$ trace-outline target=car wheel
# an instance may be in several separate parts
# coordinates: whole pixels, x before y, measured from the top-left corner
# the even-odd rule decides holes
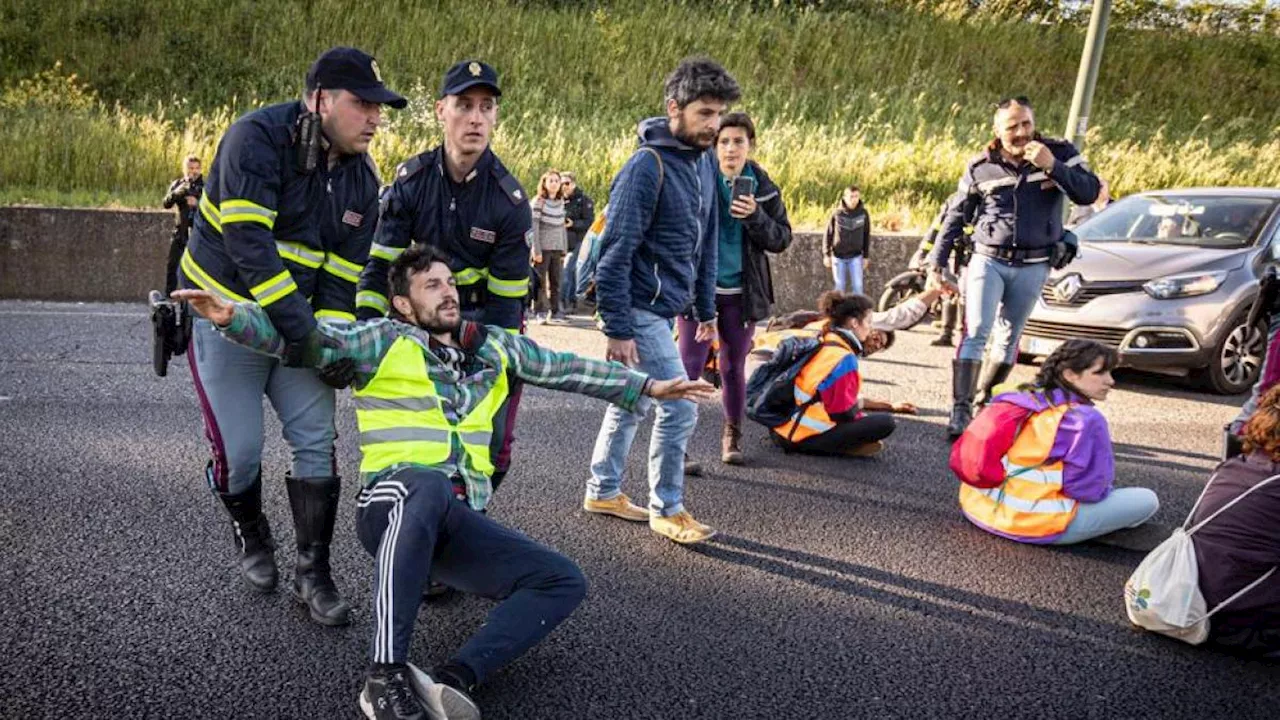
[[[1203,383],[1215,393],[1227,395],[1239,394],[1250,389],[1258,379],[1265,354],[1266,340],[1265,328],[1261,324],[1251,327],[1246,325],[1247,320],[1240,318],[1222,337],[1215,348],[1210,365],[1199,372]]]

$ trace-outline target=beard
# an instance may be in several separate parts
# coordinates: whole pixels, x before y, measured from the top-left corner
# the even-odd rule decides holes
[[[420,328],[430,334],[443,334],[450,333],[458,329],[462,320],[458,304],[452,301],[441,304],[430,310],[415,303],[413,308],[415,317],[415,324]]]
[[[687,128],[682,117],[676,119],[673,135],[684,144],[700,149],[705,150],[709,148],[714,144],[717,134],[715,130],[710,130],[700,133],[690,133]]]

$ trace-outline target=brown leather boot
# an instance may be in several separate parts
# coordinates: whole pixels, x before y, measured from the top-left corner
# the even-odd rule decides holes
[[[744,464],[744,458],[740,449],[741,433],[740,425],[736,423],[726,422],[723,429],[722,438],[722,463],[736,465]]]

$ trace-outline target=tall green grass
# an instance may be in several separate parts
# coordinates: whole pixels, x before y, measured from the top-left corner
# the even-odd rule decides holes
[[[127,205],[154,202],[188,151],[211,158],[219,136],[235,115],[261,104],[298,96],[305,69],[319,50],[336,43],[355,44],[376,54],[388,83],[411,97],[411,108],[392,117],[372,150],[384,170],[439,140],[430,106],[444,68],[463,57],[484,57],[501,71],[505,93],[494,147],[528,186],[545,167],[573,168],[588,191],[602,197],[612,175],[634,146],[635,121],[661,110],[661,79],[682,56],[703,52],[723,61],[744,87],[743,107],[758,120],[761,142],[757,157],[778,180],[797,224],[819,225],[844,183],[859,182],[879,225],[920,228],[959,178],[964,162],[989,138],[990,102],[1003,95],[1027,93],[1037,102],[1039,125],[1052,135],[1062,132],[1083,38],[1080,27],[950,20],[873,3],[836,12],[720,0],[663,3],[453,2],[298,0],[292,2],[115,0],[111,3],[64,0],[53,13],[37,0],[10,0],[0,14],[0,202],[100,202]],[[1267,35],[1212,36],[1114,29],[1108,38],[1086,154],[1120,194],[1151,187],[1199,184],[1280,184],[1280,39]]]

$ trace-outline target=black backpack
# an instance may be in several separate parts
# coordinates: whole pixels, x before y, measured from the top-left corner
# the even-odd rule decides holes
[[[777,347],[771,359],[754,371],[747,384],[746,391],[746,414],[752,420],[772,429],[786,422],[821,398],[817,393],[806,403],[799,405],[795,402],[794,385],[797,377],[806,363],[824,346],[843,347],[837,343],[821,341],[814,337],[790,337],[782,341]]]

